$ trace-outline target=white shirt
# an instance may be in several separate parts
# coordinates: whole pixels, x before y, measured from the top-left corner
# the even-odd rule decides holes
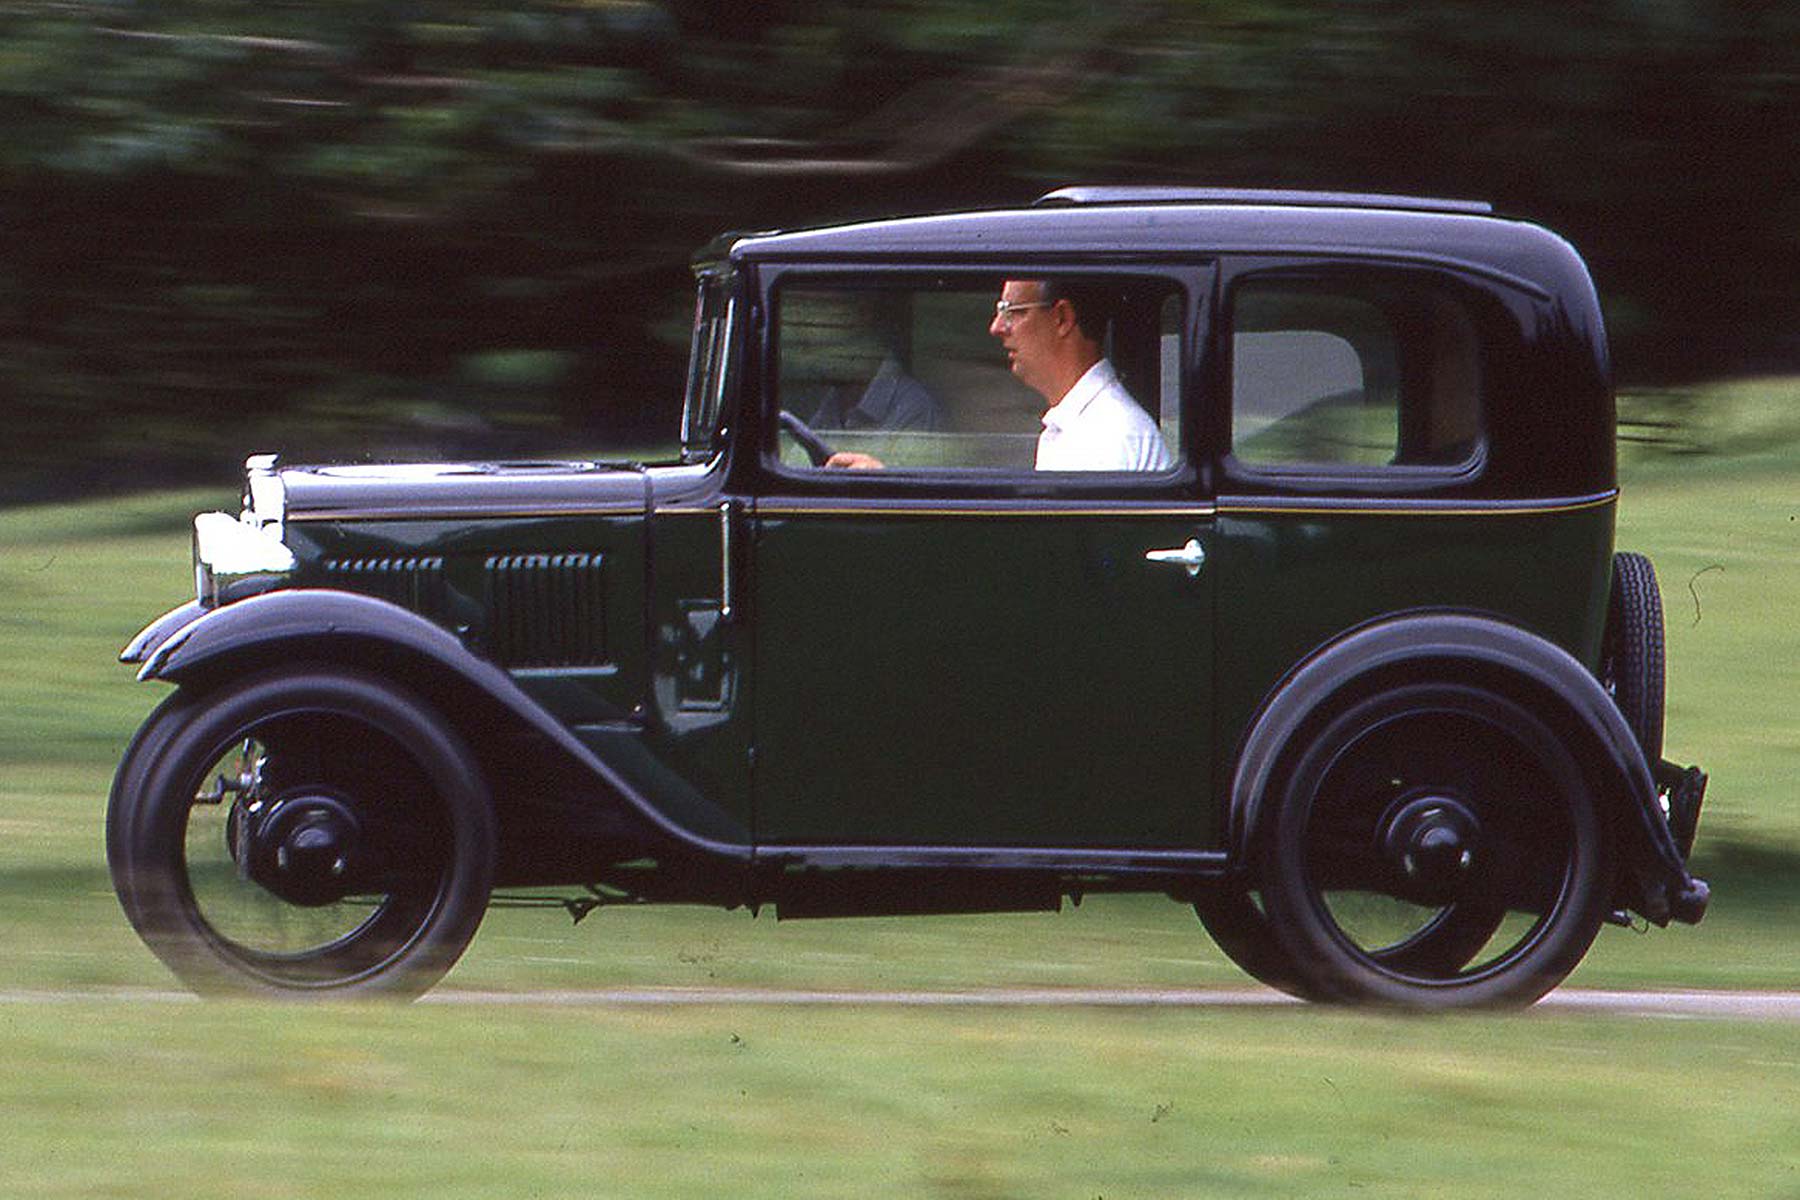
[[[1039,470],[1072,471],[1157,471],[1169,469],[1175,463],[1155,423],[1122,386],[1110,362],[1103,359],[1092,366],[1042,418],[1043,430],[1038,441],[1035,466]]]

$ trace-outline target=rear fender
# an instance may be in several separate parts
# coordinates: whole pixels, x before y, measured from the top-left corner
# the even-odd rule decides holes
[[[693,850],[746,863],[750,858],[750,836],[734,819],[697,794],[684,797],[678,821],[517,685],[507,672],[472,652],[454,635],[409,610],[378,598],[324,589],[294,589],[263,594],[210,610],[178,609],[151,625],[130,644],[122,658],[142,662],[139,679],[195,684],[275,663],[323,659],[365,665],[383,660],[428,667],[476,693],[503,717],[546,739],[583,768],[657,832]]]
[[[1243,743],[1230,786],[1228,844],[1233,864],[1247,863],[1251,838],[1288,754],[1314,723],[1349,698],[1399,678],[1464,682],[1473,677],[1555,706],[1558,726],[1580,739],[1576,757],[1593,772],[1620,837],[1623,860],[1634,883],[1625,902],[1655,923],[1698,921],[1707,904],[1707,885],[1691,876],[1660,804],[1650,764],[1617,708],[1597,679],[1565,650],[1529,631],[1492,618],[1460,613],[1420,613],[1387,619],[1355,630],[1307,658],[1266,700]]]

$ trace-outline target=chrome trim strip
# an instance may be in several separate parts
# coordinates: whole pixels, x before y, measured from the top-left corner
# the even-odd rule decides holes
[[[1051,502],[1027,506],[977,501],[964,505],[920,505],[903,502],[893,505],[871,505],[865,502],[840,505],[811,503],[791,504],[778,500],[758,499],[757,515],[855,516],[994,517],[1091,517],[1203,519],[1214,517],[1216,510],[1210,505],[1171,507],[1141,507],[1126,503],[1113,506],[1064,506]]]
[[[287,521],[293,522],[376,521],[410,522],[445,520],[492,519],[534,519],[556,517],[606,516],[628,517],[644,515],[641,505],[633,503],[613,506],[572,505],[568,507],[511,508],[459,507],[434,508],[428,505],[414,505],[404,509],[321,509],[288,513]]]
[[[1097,517],[1203,519],[1223,515],[1357,515],[1480,516],[1552,514],[1602,507],[1618,501],[1618,488],[1601,493],[1552,501],[1476,499],[1450,502],[1421,498],[1336,498],[1224,497],[1215,504],[1175,506],[1139,506],[1130,501],[1101,505],[1090,503],[1061,504],[1053,500],[1026,503],[977,500],[920,504],[902,500],[878,505],[863,501],[842,503],[759,498],[758,513],[777,515],[874,516]],[[608,506],[574,505],[567,507],[502,508],[413,506],[403,511],[382,510],[324,509],[288,513],[287,520],[297,522],[360,520],[408,521],[466,519],[525,519],[578,516],[642,516],[642,506],[628,504]],[[717,516],[717,506],[659,506],[656,515]]]
[[[1449,502],[1420,498],[1289,499],[1277,498],[1221,498],[1217,509],[1221,515],[1325,515],[1468,516],[1549,515],[1597,508],[1616,503],[1620,489],[1614,488],[1602,493],[1554,500],[1505,500],[1483,499]]]

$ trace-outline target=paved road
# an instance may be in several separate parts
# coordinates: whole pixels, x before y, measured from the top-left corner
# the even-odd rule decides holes
[[[946,991],[795,990],[721,987],[717,988],[642,988],[500,992],[441,988],[427,995],[420,1003],[458,1006],[659,1007],[710,1005],[950,1007],[1260,1008],[1298,1004],[1284,995],[1258,988],[1203,989],[989,989]],[[1610,991],[1564,988],[1539,1002],[1534,1011],[1554,1013],[1591,1012],[1661,1018],[1726,1018],[1800,1022],[1800,991]],[[144,989],[0,990],[0,1003],[48,1003],[105,1000],[144,1002],[185,1002],[195,998],[183,992]]]
[[[1271,990],[1247,988],[1193,990],[1171,989],[992,989],[953,991],[837,991],[736,988],[637,988],[612,990],[502,993],[441,989],[425,997],[426,1004],[531,1004],[560,1006],[803,1005],[837,1006],[954,1007],[1257,1008],[1296,1005],[1301,1002]],[[1800,1022],[1800,992],[1712,991],[1611,991],[1563,989],[1538,1002],[1533,1011],[1560,1012],[1593,1012],[1662,1017],[1716,1017]]]

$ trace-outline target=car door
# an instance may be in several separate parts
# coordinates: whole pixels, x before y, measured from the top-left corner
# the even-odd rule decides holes
[[[998,272],[887,275],[790,269],[766,282],[765,424],[784,412],[790,432],[765,438],[754,536],[755,822],[759,844],[1202,848],[1212,836],[1212,506],[1203,493],[1179,410],[1208,282],[1205,272],[1100,276],[1114,298],[1104,346],[1132,397],[1153,416],[1175,465],[1161,471],[1035,471],[1032,463],[1046,401],[1014,380],[990,327],[1003,278]],[[861,452],[881,465],[858,471],[816,464],[791,435],[797,424],[829,449]]]

